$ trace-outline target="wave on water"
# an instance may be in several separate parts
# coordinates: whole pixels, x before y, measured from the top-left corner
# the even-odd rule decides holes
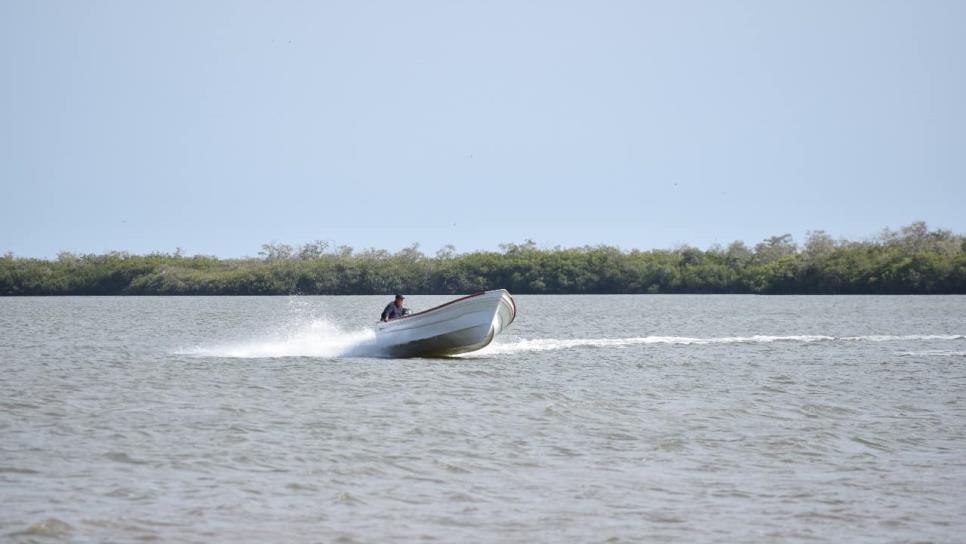
[[[198,346],[177,351],[176,354],[203,357],[234,358],[277,358],[300,357],[330,358],[343,357],[378,357],[384,354],[373,329],[364,329],[352,331],[343,330],[327,319],[314,319],[305,323],[296,325],[287,330],[281,330],[263,337],[243,341],[218,344],[211,346]]]
[[[524,339],[504,343],[496,342],[474,354],[487,355],[507,354],[519,352],[544,351],[583,348],[619,348],[651,344],[691,345],[734,344],[758,344],[779,342],[800,343],[829,342],[892,342],[915,341],[958,340],[966,339],[966,335],[874,335],[852,336],[802,335],[773,336],[769,335],[756,335],[752,336],[704,337],[653,336],[622,338],[577,339]]]
[[[906,351],[898,352],[896,355],[908,357],[957,357],[966,358],[966,351],[960,350],[922,350],[920,351]]]
[[[230,358],[278,358],[301,357],[327,358],[348,357],[385,357],[386,351],[373,329],[344,330],[327,319],[313,319],[259,338],[180,350],[175,354],[205,357]],[[620,348],[652,344],[665,345],[765,344],[770,343],[863,342],[892,342],[964,340],[966,335],[875,335],[853,336],[803,335],[755,335],[749,336],[701,337],[667,336],[648,336],[621,338],[582,338],[568,339],[544,338],[509,340],[498,340],[486,348],[465,356],[483,356],[571,349]]]

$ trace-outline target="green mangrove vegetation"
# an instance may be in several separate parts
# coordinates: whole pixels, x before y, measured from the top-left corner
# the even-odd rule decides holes
[[[271,295],[294,294],[385,294],[397,291],[413,294],[455,294],[502,287],[519,294],[698,293],[818,294],[966,294],[966,237],[944,230],[930,230],[925,223],[920,222],[861,241],[835,239],[823,231],[810,232],[801,246],[788,234],[767,238],[751,248],[742,242],[704,250],[687,246],[661,250],[625,250],[604,245],[573,248],[541,248],[532,242],[502,245],[500,251],[478,251],[458,254],[450,245],[430,256],[421,253],[417,244],[397,252],[374,249],[357,251],[345,246],[334,248],[322,241],[296,246],[267,243],[255,258],[221,259],[212,256],[157,253],[136,256],[125,252],[80,255],[63,251],[56,259],[23,258],[8,253],[0,258],[0,295]]]

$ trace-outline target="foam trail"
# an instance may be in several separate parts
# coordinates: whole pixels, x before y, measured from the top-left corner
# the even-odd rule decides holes
[[[376,339],[375,331],[371,329],[344,331],[326,319],[314,319],[306,323],[297,325],[286,331],[281,331],[263,338],[206,347],[202,346],[177,351],[176,354],[204,357],[243,358],[270,358],[303,357],[331,358],[349,356],[381,356],[383,352]]]
[[[802,343],[825,342],[874,342],[956,340],[966,339],[966,335],[876,335],[854,336],[802,335],[773,336],[769,335],[755,335],[753,336],[710,337],[647,336],[643,337],[583,339],[527,339],[504,343],[497,342],[476,353],[482,355],[494,355],[520,352],[557,350],[581,348],[619,348],[639,345],[656,344],[688,345],[735,344],[758,344],[778,342],[795,342]]]
[[[904,356],[927,357],[961,357],[966,358],[966,351],[938,350],[924,350],[920,351],[906,351],[898,352],[897,355]]]
[[[175,352],[180,355],[228,358],[275,358],[298,357],[332,358],[341,357],[385,357],[386,351],[372,328],[346,332],[327,319],[316,318],[287,328],[261,338],[206,347],[200,346]],[[596,338],[560,339],[551,338],[523,339],[507,342],[498,341],[483,349],[466,355],[492,355],[586,348],[617,348],[653,344],[676,345],[755,344],[779,342],[803,343],[826,342],[889,342],[955,340],[966,339],[966,335],[876,335],[854,336],[802,335],[773,336],[769,335],[708,337],[652,336],[621,338]]]

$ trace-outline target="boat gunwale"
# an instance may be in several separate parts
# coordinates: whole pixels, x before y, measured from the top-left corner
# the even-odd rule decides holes
[[[406,315],[389,321],[381,322],[386,324],[393,323],[409,318],[423,315],[440,309],[453,304],[484,295],[491,292],[502,291],[510,299],[512,307],[513,313],[510,323],[515,319],[517,310],[515,302],[512,297],[506,289],[498,289],[489,291],[480,291],[455,299],[434,307],[424,310]]]

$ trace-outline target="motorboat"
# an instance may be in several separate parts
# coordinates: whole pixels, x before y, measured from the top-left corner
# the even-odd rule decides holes
[[[475,293],[446,303],[436,307],[380,323],[375,328],[377,343],[389,357],[445,357],[478,350],[486,346],[499,334],[512,323],[516,315],[516,304],[509,292],[503,289]]]

